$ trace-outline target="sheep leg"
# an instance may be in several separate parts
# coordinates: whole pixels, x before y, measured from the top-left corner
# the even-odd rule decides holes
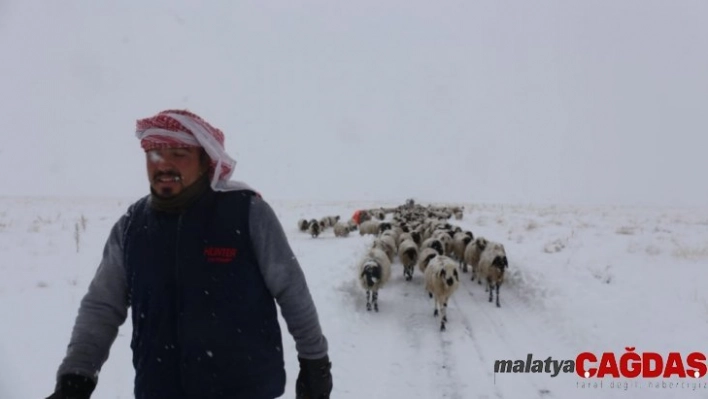
[[[372,298],[374,309],[377,313],[379,311],[378,304],[378,293],[375,289],[372,294]]]
[[[482,280],[480,276],[478,276],[479,270],[479,266],[475,267],[476,266],[472,266],[473,280],[476,278],[478,282],[479,286],[480,285],[482,284]]]
[[[497,282],[496,287],[496,306],[499,307],[500,307],[499,296],[500,283]]]
[[[489,302],[491,303],[493,300],[493,285],[491,279],[488,279],[487,284],[487,289],[489,292]]]
[[[367,298],[367,302],[366,307],[367,307],[367,311],[370,311],[372,307],[371,300],[371,291],[369,290],[366,291]]]
[[[445,301],[446,302],[442,302],[440,307],[441,309],[442,318],[441,319],[440,331],[445,331],[446,329],[446,321],[447,323],[446,312],[447,302]]]
[[[461,260],[460,262],[460,266],[463,273],[467,273],[468,271],[468,266],[465,262]]]
[[[442,320],[443,322],[447,322],[448,321],[446,316],[447,304],[447,300],[443,302],[441,306]]]
[[[438,302],[437,296],[434,301],[434,317],[437,317],[439,313],[438,307],[439,309]]]

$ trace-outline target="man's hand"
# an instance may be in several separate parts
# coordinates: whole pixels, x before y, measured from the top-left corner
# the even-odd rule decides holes
[[[327,355],[320,359],[308,359],[298,358],[300,366],[300,371],[296,383],[296,399],[329,399],[333,386],[331,370],[331,363]]]
[[[90,397],[95,388],[96,384],[92,379],[81,375],[73,374],[60,376],[59,389],[46,399],[90,399]]]

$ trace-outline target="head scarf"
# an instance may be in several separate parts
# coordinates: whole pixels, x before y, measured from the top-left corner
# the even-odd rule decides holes
[[[145,151],[162,148],[179,148],[202,147],[210,158],[211,187],[215,190],[225,187],[235,168],[236,161],[227,154],[224,147],[224,135],[222,131],[214,127],[200,117],[190,111],[182,110],[165,110],[154,116],[138,120],[136,126],[136,135]]]

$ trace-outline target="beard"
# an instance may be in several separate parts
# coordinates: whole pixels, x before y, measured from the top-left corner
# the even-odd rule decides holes
[[[173,189],[169,187],[164,187],[156,191],[153,187],[151,190],[153,195],[154,195],[159,198],[164,199],[168,199],[173,197],[177,195]]]
[[[151,183],[151,190],[152,194],[161,199],[168,199],[177,195],[184,186],[179,173],[175,171],[169,171],[165,172],[159,172],[154,175]],[[179,183],[180,189],[179,190],[171,184],[166,186],[159,184],[166,179],[178,183]]]

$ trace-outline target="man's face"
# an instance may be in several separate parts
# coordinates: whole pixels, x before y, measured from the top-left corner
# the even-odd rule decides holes
[[[163,198],[169,198],[178,194],[187,187],[196,181],[206,170],[206,166],[202,163],[200,158],[201,148],[166,148],[146,151],[147,171],[151,187],[156,195]]]

